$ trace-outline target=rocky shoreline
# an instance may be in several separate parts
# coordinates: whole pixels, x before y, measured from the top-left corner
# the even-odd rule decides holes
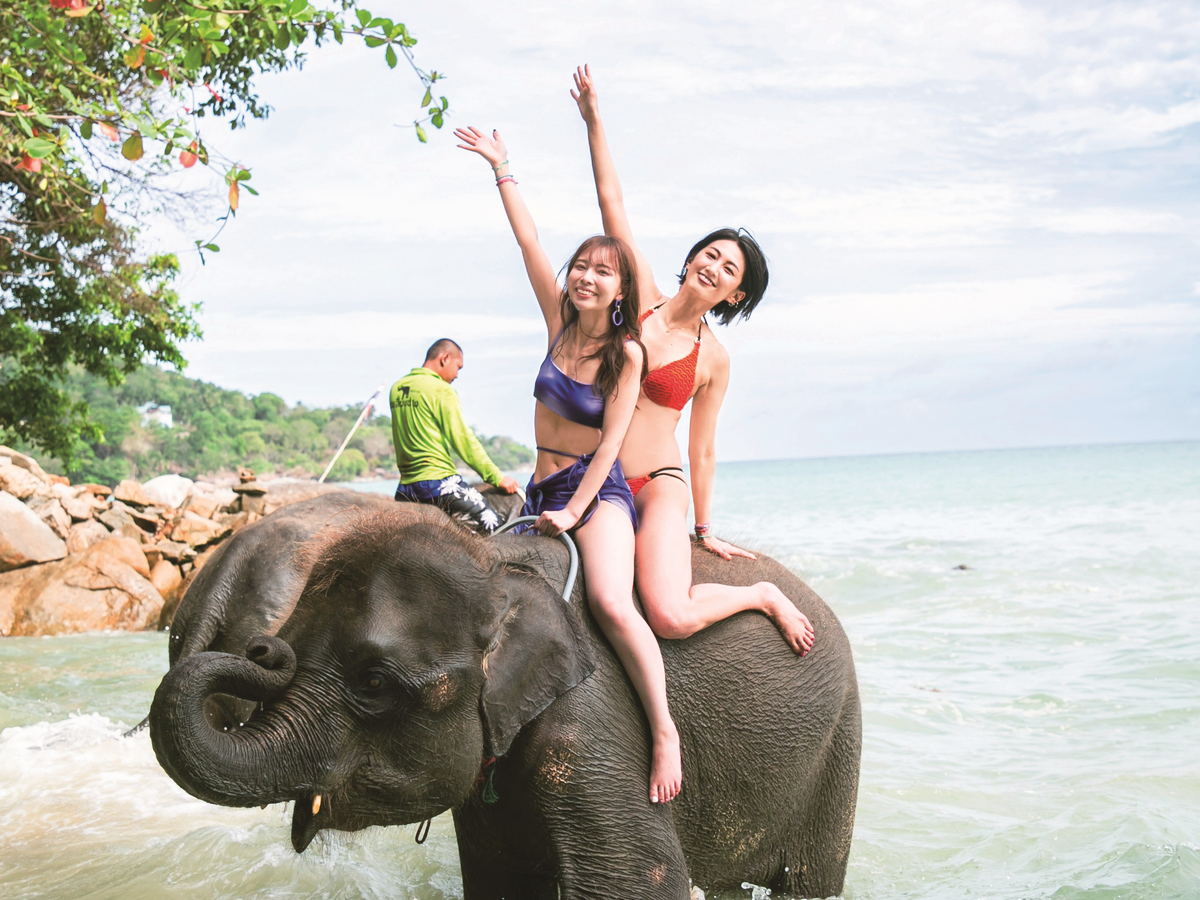
[[[314,482],[259,482],[249,470],[241,471],[237,485],[227,487],[166,474],[143,483],[125,480],[112,489],[98,484],[70,484],[65,477],[46,473],[35,459],[0,445],[0,637],[47,635],[99,630],[143,630],[168,627],[176,606],[190,580],[229,536],[281,506],[340,488]]]

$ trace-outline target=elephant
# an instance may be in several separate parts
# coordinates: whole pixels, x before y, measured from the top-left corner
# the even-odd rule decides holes
[[[779,894],[820,898],[841,893],[853,827],[861,746],[860,699],[849,641],[831,609],[792,573],[772,559],[721,561],[697,547],[693,559],[695,579],[747,584],[769,578],[812,620],[818,642],[804,658],[794,654],[765,615],[742,612],[683,641],[661,641],[671,705],[683,743],[684,790],[670,805],[648,803],[649,727],[624,671],[588,613],[582,586],[561,597],[568,553],[560,542],[539,536],[479,537],[430,506],[384,502],[352,503],[327,494],[266,518],[236,535],[187,591],[171,639],[171,666],[155,693],[149,718],[152,744],[162,768],[186,791],[208,802],[239,807],[293,800],[291,843],[301,853],[320,830],[416,823],[452,809],[466,898],[687,898],[692,883],[707,890],[761,883]]]

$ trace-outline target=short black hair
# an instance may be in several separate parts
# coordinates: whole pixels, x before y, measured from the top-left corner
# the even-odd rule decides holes
[[[463,353],[461,346],[456,342],[449,338],[440,338],[431,345],[427,351],[425,361],[433,360],[443,353],[454,350],[462,357]]]
[[[769,274],[766,258],[756,239],[744,228],[724,227],[711,232],[696,243],[687,254],[684,266],[678,277],[680,285],[684,280],[687,266],[702,249],[718,240],[728,240],[737,243],[745,257],[745,267],[738,287],[745,295],[741,301],[735,304],[723,301],[712,308],[711,313],[721,325],[727,325],[739,318],[747,319],[761,300],[768,286]]]

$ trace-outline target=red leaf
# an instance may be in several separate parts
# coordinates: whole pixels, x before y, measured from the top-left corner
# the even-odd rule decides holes
[[[42,159],[33,158],[27,155],[23,155],[21,162],[15,167],[19,170],[22,169],[34,174],[40,172],[42,165]]]
[[[115,141],[119,140],[119,133],[116,127],[107,122],[98,122],[97,126],[100,132],[110,140],[115,142]]]
[[[232,210],[236,211],[238,207],[239,197],[239,188],[238,183],[235,181],[230,183],[228,194],[229,205]]]

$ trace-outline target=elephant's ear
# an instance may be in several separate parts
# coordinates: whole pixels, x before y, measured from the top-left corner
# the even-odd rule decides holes
[[[556,699],[588,677],[596,666],[579,612],[573,605],[564,602],[542,575],[515,558],[499,566],[494,575],[499,615],[492,628],[484,658],[485,683],[480,704],[487,752],[491,756],[504,756],[521,729],[540,714]],[[511,539],[525,545],[543,543],[543,539],[525,537]]]

